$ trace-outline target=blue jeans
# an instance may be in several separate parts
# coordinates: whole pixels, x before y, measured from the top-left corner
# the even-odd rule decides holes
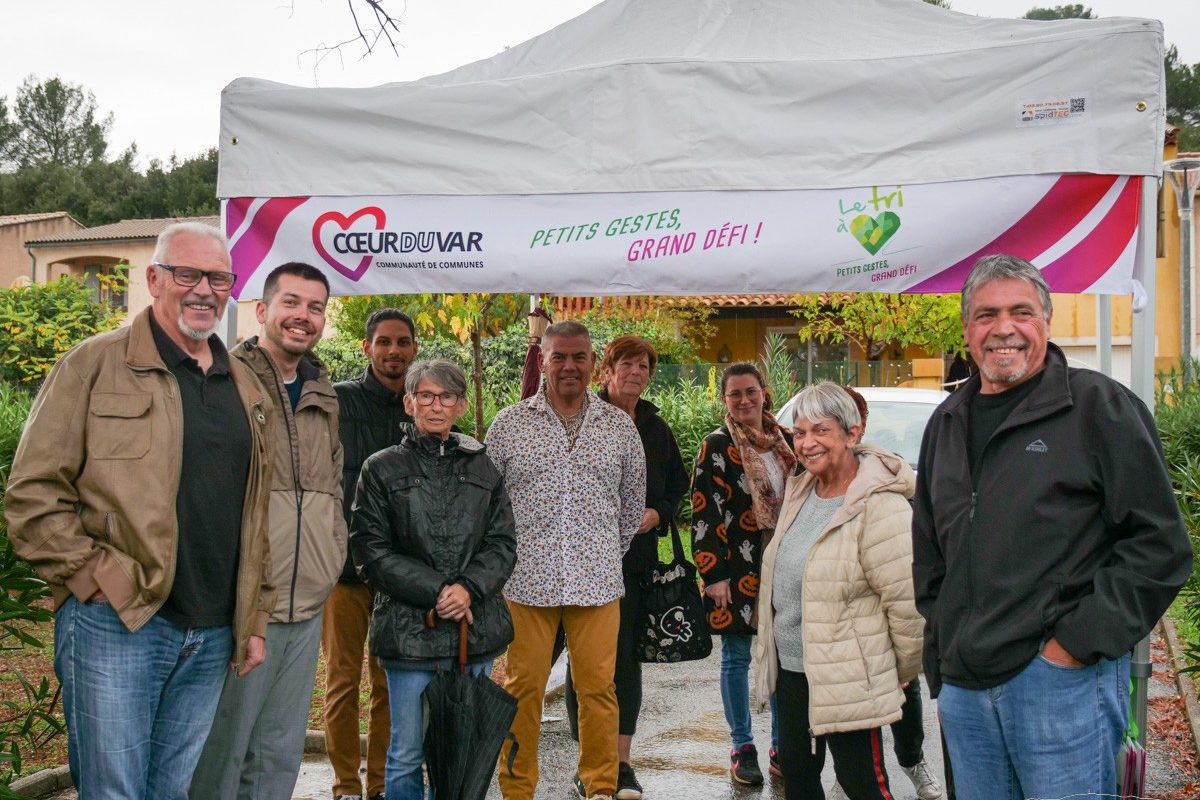
[[[107,603],[81,603],[71,596],[55,615],[55,669],[63,690],[63,708],[68,731],[69,767],[81,800],[184,800],[199,755],[209,731],[233,649],[230,626],[183,629],[156,615],[131,634]]]
[[[742,635],[728,634],[721,637],[722,643],[720,674],[720,688],[725,717],[730,730],[733,749],[737,750],[747,744],[753,744],[753,738],[750,705],[749,674],[753,637],[747,634]],[[770,705],[772,718],[771,747],[777,749],[779,741],[776,698],[772,695]]]
[[[386,669],[391,730],[385,770],[385,796],[390,800],[424,800],[425,796],[422,768],[425,759],[423,741],[425,729],[425,718],[422,693],[437,673],[433,671]],[[468,670],[471,675],[490,674],[492,661],[468,664]],[[431,789],[429,797],[434,797]]]
[[[1115,759],[1128,719],[1129,655],[1076,669],[1052,664],[1039,655],[1020,673],[999,686],[985,690],[969,690],[947,684],[943,686],[938,699],[943,731],[951,755],[958,800],[982,800],[1071,797],[1080,800],[1111,797],[1116,787]]]

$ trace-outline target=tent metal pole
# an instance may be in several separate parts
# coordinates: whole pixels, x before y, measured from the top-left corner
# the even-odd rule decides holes
[[[237,343],[238,319],[238,302],[231,296],[227,301],[225,311],[218,326],[218,334],[222,340],[227,350],[232,350]]]
[[[1140,279],[1146,295],[1144,308],[1139,312],[1134,313],[1132,323],[1131,390],[1153,410],[1155,395],[1156,314],[1156,260],[1157,180],[1149,176],[1143,176],[1138,246],[1141,248]]]
[[[1103,294],[1096,296],[1097,309],[1096,314],[1098,362],[1100,372],[1111,379],[1113,373],[1112,362],[1112,311],[1111,296]]]
[[[1180,351],[1181,367],[1185,380],[1193,380],[1191,359],[1194,351],[1193,326],[1193,298],[1192,275],[1196,256],[1193,225],[1194,196],[1200,183],[1200,159],[1193,157],[1171,159],[1164,163],[1164,169],[1175,192],[1180,228],[1181,343]]]
[[[227,300],[226,307],[216,330],[227,350],[231,351],[237,343],[238,319],[238,302],[231,294]],[[220,202],[220,231],[226,231],[226,211],[224,202]]]
[[[1153,176],[1143,176],[1139,233],[1139,244],[1141,248],[1141,280],[1146,293],[1145,308],[1133,316],[1132,341],[1131,388],[1152,411],[1155,404],[1156,276],[1156,238],[1158,182]],[[1135,646],[1131,662],[1131,677],[1136,678],[1133,702],[1134,718],[1139,734],[1139,742],[1144,745],[1146,738],[1147,698],[1147,683],[1151,675],[1150,652],[1150,638],[1148,636]]]

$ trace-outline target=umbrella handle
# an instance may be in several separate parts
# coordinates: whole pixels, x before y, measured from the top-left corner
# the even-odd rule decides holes
[[[465,675],[467,670],[468,644],[468,623],[465,615],[459,622],[458,666],[460,675]]]
[[[467,670],[468,650],[468,623],[465,615],[459,622],[459,637],[457,661],[459,673],[464,676]],[[427,628],[431,629],[435,627],[436,623],[435,611],[432,609],[425,614],[425,621]]]

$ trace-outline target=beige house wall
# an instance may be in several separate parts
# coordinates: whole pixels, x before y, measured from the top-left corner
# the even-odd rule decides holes
[[[70,275],[81,280],[86,266],[97,265],[109,268],[123,261],[130,263],[129,284],[127,296],[127,307],[131,317],[152,301],[146,288],[145,266],[151,261],[154,247],[154,241],[108,241],[89,243],[77,243],[71,242],[31,248],[37,260],[37,275],[39,281],[53,281],[64,275]]]
[[[56,218],[39,220],[23,223],[0,226],[0,288],[8,288],[20,280],[30,278],[32,264],[29,254],[25,248],[25,242],[72,232],[83,227],[67,215]]]
[[[84,267],[93,265],[110,266],[126,261],[130,266],[130,285],[128,289],[125,325],[154,300],[146,286],[146,268],[154,258],[154,239],[139,241],[71,242],[33,248],[37,259],[37,281],[51,281],[65,275],[82,278]],[[254,301],[238,302],[238,340],[258,334],[258,321],[254,315]],[[30,262],[26,254],[26,266]]]
[[[96,265],[110,267],[124,260],[130,264],[125,324],[153,302],[147,287],[146,268],[152,261],[155,244],[154,240],[68,243],[32,248],[37,260],[38,281],[54,280],[63,275],[70,275],[82,279],[85,266]],[[239,302],[237,334],[239,341],[257,334],[259,327],[255,314],[255,301]]]
[[[723,347],[729,351],[729,362],[744,361],[755,361],[759,358],[766,336],[770,329],[786,328],[793,331],[798,325],[798,319],[781,311],[778,317],[739,318],[727,319],[710,319],[707,324],[715,328],[715,334],[710,339],[707,347],[697,348],[697,355],[700,360],[715,363],[719,361],[719,355]]]

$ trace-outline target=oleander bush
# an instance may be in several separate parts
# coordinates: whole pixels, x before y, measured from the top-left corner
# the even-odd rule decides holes
[[[61,356],[78,343],[96,334],[116,328],[125,314],[96,299],[97,290],[68,275],[54,281],[0,289],[0,381],[27,384],[36,388]],[[126,269],[119,269],[113,274],[100,277],[102,293],[113,296],[124,292],[126,287]]]
[[[22,771],[24,757],[34,752],[50,738],[63,732],[61,717],[55,714],[59,687],[47,677],[29,681],[20,670],[14,668],[13,675],[21,689],[15,694],[8,692],[0,702],[0,800],[18,797],[8,786]],[[16,556],[8,536],[8,523],[3,514],[5,501],[0,494],[0,654],[28,649],[44,649],[45,643],[29,633],[29,624],[50,622],[53,614],[45,602],[49,589],[25,561]],[[32,401],[32,395],[27,388],[0,381],[0,487],[6,486],[16,450]]]

